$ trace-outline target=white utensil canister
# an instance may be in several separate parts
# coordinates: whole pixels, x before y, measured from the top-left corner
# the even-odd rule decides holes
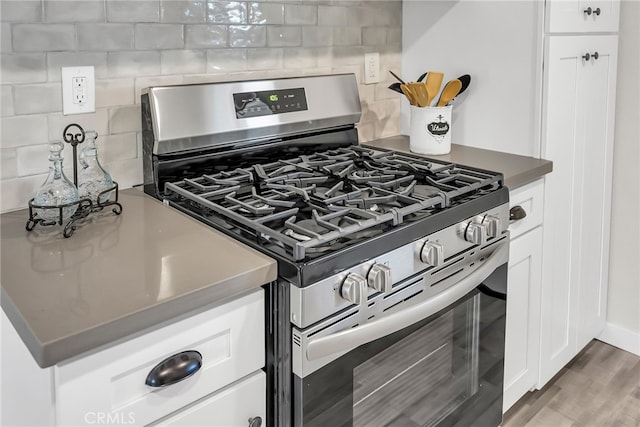
[[[410,151],[420,154],[428,154],[435,155],[448,154],[451,149],[451,129],[452,105],[441,107],[424,107],[410,106],[410,110],[411,114],[410,119]]]

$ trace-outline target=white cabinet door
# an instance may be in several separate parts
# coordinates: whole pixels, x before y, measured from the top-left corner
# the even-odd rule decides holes
[[[545,88],[543,99],[542,157],[554,161],[554,172],[546,177],[545,196],[541,336],[540,387],[568,362],[591,339],[604,327],[606,299],[614,115],[617,54],[617,36],[552,36],[547,38],[547,53],[545,57]]]
[[[550,33],[556,33],[603,32],[617,32],[619,27],[619,20],[620,0],[547,0],[546,3],[546,30]]]
[[[504,385],[503,412],[507,411],[516,401],[537,384],[538,376],[540,311],[541,256],[542,250],[542,228],[538,227],[511,241],[510,250],[507,299]]]
[[[266,374],[262,371],[258,371],[250,376],[220,391],[200,402],[150,426],[213,427],[251,427],[261,425],[265,426],[266,412]]]

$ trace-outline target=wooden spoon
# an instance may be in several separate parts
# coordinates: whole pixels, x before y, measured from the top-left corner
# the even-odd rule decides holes
[[[448,104],[451,100],[457,96],[460,91],[462,87],[462,83],[459,79],[455,79],[446,83],[445,87],[443,89],[437,104],[438,107],[442,107]]]
[[[414,95],[409,87],[405,84],[400,84],[400,88],[402,92],[406,97],[412,106],[413,105],[417,105],[416,102]]]
[[[426,78],[425,84],[427,88],[430,98],[427,105],[431,105],[431,101],[436,97],[440,89],[444,76],[442,72],[429,71]]]
[[[418,107],[425,107],[429,106],[431,97],[427,87],[425,84],[418,82],[412,82],[414,83],[409,83],[409,87],[414,95],[414,98]]]

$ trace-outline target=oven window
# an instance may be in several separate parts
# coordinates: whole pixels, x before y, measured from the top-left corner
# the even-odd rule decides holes
[[[353,369],[353,427],[380,425],[431,426],[444,419],[478,391],[477,381],[478,363],[478,338],[473,325],[477,323],[479,312],[473,308],[478,304],[477,295],[455,309],[445,313],[432,322],[412,333]]]
[[[297,395],[295,425],[307,427],[348,426],[361,427],[404,426],[408,427],[446,425],[499,425],[501,419],[505,305],[503,300],[475,291],[449,309],[393,334],[357,348],[303,379],[296,377],[295,387]]]

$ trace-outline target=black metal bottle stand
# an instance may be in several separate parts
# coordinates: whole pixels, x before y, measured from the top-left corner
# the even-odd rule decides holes
[[[113,206],[112,211],[115,215],[120,215],[123,209],[122,205],[118,202],[119,193],[117,181],[113,181],[114,186],[100,193],[96,202],[92,202],[90,199],[86,198],[73,202],[65,204],[52,206],[42,206],[34,203],[35,198],[30,199],[28,203],[29,209],[29,218],[25,226],[27,231],[32,231],[36,225],[46,226],[63,225],[64,221],[63,212],[64,208],[77,205],[77,210],[67,221],[63,229],[63,236],[66,238],[70,237],[76,229],[78,225],[77,223],[91,214],[101,211],[110,206]],[[66,126],[63,132],[63,138],[65,142],[70,143],[73,149],[74,185],[78,187],[77,168],[77,145],[85,141],[85,131],[79,124],[71,124]],[[53,220],[47,220],[39,217],[35,209],[50,210],[58,210],[58,218]],[[100,202],[104,195],[109,195],[109,199],[104,202]],[[74,127],[79,131],[75,133],[68,131]]]

